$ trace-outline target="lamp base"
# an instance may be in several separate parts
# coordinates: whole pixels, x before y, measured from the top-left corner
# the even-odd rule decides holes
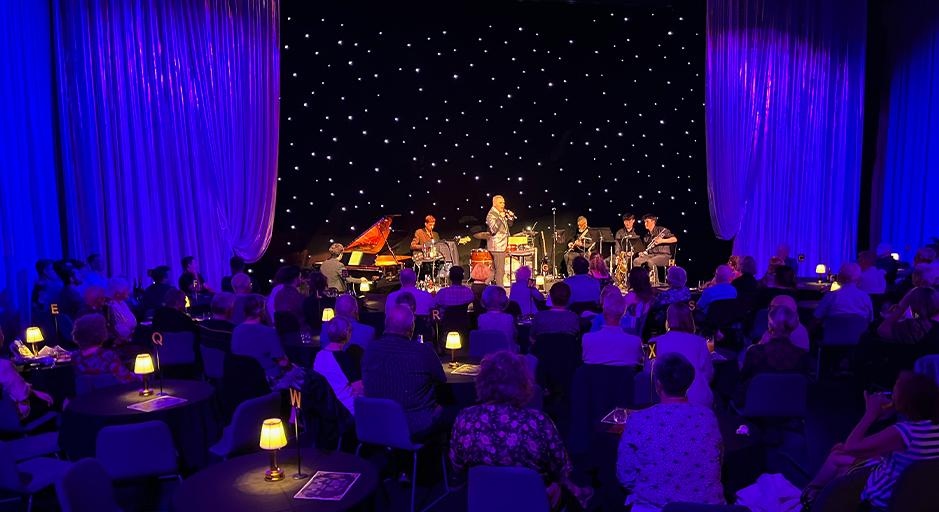
[[[143,388],[138,391],[139,396],[150,396],[154,394],[154,393],[153,389],[149,388]]]
[[[285,479],[285,474],[281,468],[273,466],[265,472],[265,481],[279,481]]]
[[[301,472],[295,473],[297,474],[292,475],[292,479],[299,480],[304,479],[309,477],[310,475]]]

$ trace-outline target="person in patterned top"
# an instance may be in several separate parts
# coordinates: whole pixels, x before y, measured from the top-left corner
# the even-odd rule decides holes
[[[629,493],[626,505],[632,505],[632,512],[656,512],[670,502],[688,502],[704,504],[725,504],[720,477],[723,445],[717,419],[711,409],[689,403],[686,394],[694,378],[695,369],[685,357],[677,353],[671,353],[657,358],[653,370],[653,377],[661,403],[629,415],[619,444],[616,476]]]
[[[456,472],[462,473],[477,465],[530,468],[542,475],[553,508],[558,507],[565,490],[585,507],[593,489],[579,487],[570,480],[572,465],[562,440],[553,422],[543,412],[525,408],[534,390],[533,378],[523,357],[507,351],[498,351],[483,358],[476,381],[476,389],[481,405],[466,408],[459,414],[454,425],[450,445],[450,458]]]
[[[119,383],[128,383],[136,381],[138,377],[127,368],[114,351],[102,347],[108,336],[107,324],[104,316],[96,313],[83,316],[75,320],[72,333],[73,339],[79,348],[72,361],[77,375],[112,375]]]

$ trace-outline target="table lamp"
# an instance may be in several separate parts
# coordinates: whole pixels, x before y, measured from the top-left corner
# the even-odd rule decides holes
[[[330,321],[335,317],[335,313],[333,308],[324,308],[322,314],[322,322],[326,322]]]
[[[149,396],[153,394],[153,390],[149,386],[149,378],[150,374],[154,373],[154,368],[153,361],[150,354],[146,353],[143,353],[136,356],[134,367],[134,373],[142,376],[143,382],[143,388],[139,392],[139,396]]]
[[[26,330],[26,340],[28,344],[33,345],[32,349],[34,354],[35,355],[39,355],[34,345],[43,342],[44,338],[41,331],[39,327],[28,327]]]
[[[826,273],[826,266],[823,264],[818,264],[816,267],[815,271],[818,276],[819,276],[818,283],[822,284],[823,277]]]
[[[545,278],[543,275],[540,275],[536,276],[535,281],[536,287],[540,288],[538,289],[543,289],[545,285]]]
[[[370,283],[367,281],[362,281],[359,288],[361,293],[362,292],[367,292],[371,290]]]
[[[270,451],[270,467],[265,473],[265,481],[278,481],[284,479],[284,472],[277,465],[277,450],[286,446],[287,444],[285,429],[281,419],[277,418],[265,419],[262,425],[259,447],[262,449]]]
[[[891,255],[892,259],[896,261],[899,261],[900,257],[899,253],[895,252],[894,251]]]
[[[840,289],[841,287],[841,285],[836,281],[831,284],[830,291],[836,291]]]
[[[452,369],[458,366],[455,360],[455,350],[462,348],[461,341],[461,337],[459,332],[452,331],[447,333],[447,336],[445,346],[446,349],[451,350],[451,361],[449,365]]]

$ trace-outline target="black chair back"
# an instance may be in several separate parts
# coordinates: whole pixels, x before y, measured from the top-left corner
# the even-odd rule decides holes
[[[268,394],[271,390],[266,378],[264,370],[254,358],[246,356],[242,356],[226,352],[221,385],[219,392],[219,400],[224,418],[224,423],[228,424],[235,409],[239,404],[249,399],[256,398]]]
[[[935,485],[939,469],[939,459],[930,459],[912,462],[900,475],[895,485],[887,512],[922,512],[933,511],[939,503],[939,486]]]
[[[739,300],[735,299],[726,299],[713,302],[707,307],[706,322],[707,323],[719,329],[728,329],[741,320],[745,312]]]
[[[565,397],[569,395],[575,371],[582,363],[582,350],[580,340],[575,336],[564,333],[551,333],[538,335],[530,353],[538,359],[538,364],[536,370],[536,382],[543,387],[547,393],[556,397]]]
[[[572,454],[589,453],[596,426],[604,416],[617,407],[628,408],[633,403],[634,379],[637,369],[633,366],[585,365],[576,368],[573,378],[571,392],[571,427],[568,446]]]

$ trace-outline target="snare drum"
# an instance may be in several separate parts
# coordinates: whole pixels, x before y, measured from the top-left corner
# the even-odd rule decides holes
[[[480,265],[484,265],[491,269],[493,268],[493,257],[489,250],[483,249],[475,249],[471,250],[470,263],[471,274],[473,269]]]

